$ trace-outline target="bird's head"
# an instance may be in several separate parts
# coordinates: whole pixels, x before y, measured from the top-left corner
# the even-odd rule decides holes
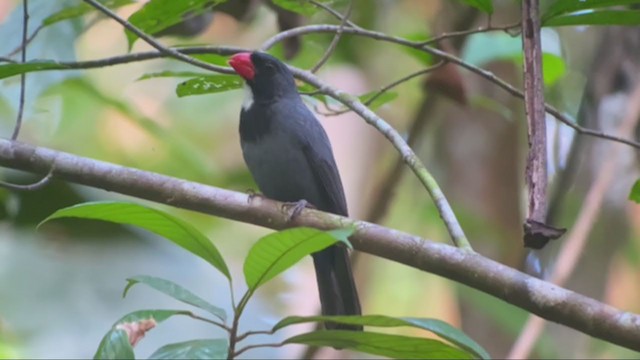
[[[293,76],[291,72],[284,63],[269,54],[258,52],[246,52],[236,54],[229,59],[229,64],[246,82],[250,88],[253,96],[255,100],[268,101],[295,94],[297,97],[297,90]]]

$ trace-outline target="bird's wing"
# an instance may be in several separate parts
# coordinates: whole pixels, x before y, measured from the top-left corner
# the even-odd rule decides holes
[[[319,204],[314,204],[321,210],[331,212],[339,215],[348,216],[347,205],[339,173],[331,152],[330,148],[325,149],[329,151],[319,151],[309,144],[303,145],[303,151],[317,182],[323,198],[329,203],[325,204],[328,208],[324,209],[319,207],[325,207]]]

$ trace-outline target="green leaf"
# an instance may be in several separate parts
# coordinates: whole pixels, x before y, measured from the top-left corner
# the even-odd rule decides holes
[[[146,80],[156,78],[175,77],[179,78],[188,77],[196,77],[209,76],[204,73],[193,72],[189,71],[163,71],[161,72],[151,73],[145,74],[138,78],[137,81]]]
[[[461,0],[468,5],[476,8],[486,13],[491,14],[493,13],[493,5],[491,0]]]
[[[205,300],[179,285],[175,283],[165,279],[149,276],[142,275],[127,279],[127,284],[123,293],[123,297],[126,297],[127,293],[135,284],[142,283],[177,300],[204,310],[224,321],[226,320],[226,312],[222,309],[211,304]]]
[[[203,76],[187,80],[177,85],[176,89],[176,93],[178,97],[216,93],[238,89],[243,86],[243,81],[239,76],[231,75],[210,75],[208,76]]]
[[[313,102],[317,101],[323,104],[327,107],[337,106],[338,107],[342,105],[334,99],[321,93],[317,93],[317,88],[305,83],[298,87],[298,92],[307,97],[305,100],[307,99]],[[303,93],[312,93],[312,95],[302,94]]]
[[[640,179],[634,183],[634,184],[630,192],[628,199],[634,202],[639,203],[640,203]]]
[[[55,61],[49,60],[37,60],[24,63],[7,63],[0,66],[0,79],[2,79],[13,76],[18,75],[25,73],[41,71],[48,70],[65,70],[72,69],[67,65],[61,64]]]
[[[379,91],[372,91],[358,97],[361,103],[367,104],[370,109],[374,110],[387,103],[392,101],[396,99],[399,93],[392,91],[387,91],[378,96]],[[375,97],[375,98],[370,104],[368,102]]]
[[[544,26],[550,27],[555,26],[568,26],[591,25],[597,25],[612,26],[616,25],[623,26],[635,26],[640,25],[640,11],[636,10],[602,10],[593,12],[572,14],[555,17],[545,21]]]
[[[54,219],[71,217],[107,221],[120,224],[134,225],[161,236],[196,255],[208,262],[228,278],[231,279],[227,265],[218,250],[209,239],[191,225],[167,213],[137,204],[132,203],[104,201],[106,202],[91,202],[60,209],[41,222],[38,226]]]
[[[45,18],[42,23],[42,27],[45,27],[54,24],[58,22],[75,18],[85,15],[92,12],[97,11],[94,7],[85,3],[82,3],[75,6],[67,7]],[[135,3],[135,0],[99,0],[103,5],[110,9],[115,9],[127,5]]]
[[[283,319],[273,327],[273,332],[290,325],[309,322],[325,322],[329,321],[342,324],[359,325],[378,327],[400,327],[407,326],[421,329],[429,331],[435,334],[481,359],[490,359],[490,355],[482,347],[460,330],[443,321],[437,319],[419,318],[410,318],[406,317],[398,318],[382,315],[365,315],[361,316],[310,316],[306,317],[296,316],[291,316]]]
[[[130,323],[139,323],[144,321],[153,320],[156,325],[174,316],[179,315],[191,315],[191,312],[184,310],[168,310],[162,309],[158,310],[156,309],[154,310],[140,310],[132,312],[124,316],[114,323],[113,328],[115,328],[119,325]]]
[[[227,66],[228,66],[229,57],[217,54],[194,54],[190,56],[201,61],[209,63],[214,65]],[[187,47],[194,46],[192,45],[188,45]]]
[[[542,53],[543,69],[543,81],[546,86],[550,86],[556,84],[566,73],[566,64],[563,58],[559,56],[553,54],[547,53]]]
[[[348,247],[348,248],[353,249],[353,248],[348,238],[356,231],[356,227],[352,225],[353,226],[349,226],[342,228],[334,229],[326,232],[342,243]]]
[[[412,47],[404,46],[400,49],[417,60],[422,64],[426,66],[430,66],[434,64],[434,60],[433,55],[424,51]],[[429,36],[422,32],[418,32],[404,35],[403,38],[416,42],[423,42],[429,40]]]
[[[127,314],[115,323],[110,331],[105,334],[94,356],[94,359],[134,359],[135,357],[129,336],[138,340],[147,332],[158,324],[171,317],[177,315],[184,315],[191,314],[187,311],[177,310],[141,310]]]
[[[462,59],[476,66],[481,66],[493,61],[508,59],[513,59],[518,57],[522,58],[522,41],[520,37],[514,37],[501,33],[480,33],[471,35],[463,48],[462,55]]]
[[[250,292],[253,291],[279,274],[288,269],[307,255],[322,250],[338,241],[343,241],[342,236],[338,238],[329,232],[324,232],[316,229],[301,227],[281,231],[270,234],[257,241],[250,250],[245,260],[244,267],[244,274]]]
[[[228,343],[226,339],[200,339],[165,345],[155,351],[150,357],[150,359],[223,359],[227,357],[228,349]]]
[[[308,17],[316,13],[320,9],[307,0],[272,0],[272,3],[277,6],[286,10],[294,12]],[[324,3],[328,3],[331,1],[320,1],[318,2]]]
[[[112,329],[103,337],[96,352],[93,357],[95,359],[135,359],[135,355],[126,333],[124,330]]]
[[[630,5],[635,4],[640,4],[640,0],[560,0],[556,0],[545,10],[542,16],[542,20],[543,26],[551,26],[545,23],[551,19],[560,15],[582,11],[606,7]]]
[[[131,15],[128,19],[129,22],[145,33],[152,35],[183,21],[186,16],[194,16],[202,13],[217,5],[227,1],[228,0],[195,0],[183,1],[169,0],[150,0],[140,9]],[[125,29],[126,35],[130,49],[137,38],[137,35]]]
[[[380,333],[338,330],[322,330],[294,336],[283,342],[287,344],[295,343],[313,346],[330,346],[340,348],[345,348],[371,354],[400,359],[472,359],[471,354],[437,340]]]

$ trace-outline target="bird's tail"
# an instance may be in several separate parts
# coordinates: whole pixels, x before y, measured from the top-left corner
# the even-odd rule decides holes
[[[361,315],[361,309],[358,295],[353,276],[347,248],[339,245],[333,245],[323,250],[313,254],[313,258],[314,262],[319,293],[323,315]],[[361,331],[364,327],[357,325],[346,325],[328,322],[324,324],[327,329],[338,330],[352,330]]]

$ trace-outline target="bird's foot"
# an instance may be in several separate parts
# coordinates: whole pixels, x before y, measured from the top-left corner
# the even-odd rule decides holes
[[[295,220],[296,217],[299,216],[303,209],[307,208],[311,209],[315,209],[315,206],[303,199],[296,202],[289,202],[283,203],[283,210],[287,208],[289,208],[289,216],[288,220],[289,222]]]

